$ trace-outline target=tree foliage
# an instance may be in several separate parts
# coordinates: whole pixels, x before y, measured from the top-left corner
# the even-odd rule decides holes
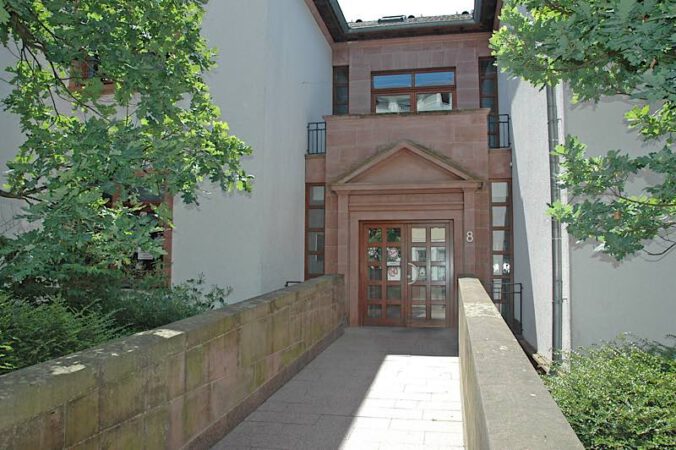
[[[0,249],[2,279],[6,287],[28,283],[63,288],[88,279],[119,273],[131,265],[134,252],[139,248],[158,256],[163,253],[161,241],[152,237],[172,222],[167,207],[158,207],[149,213],[141,198],[145,195],[179,197],[186,203],[197,203],[200,184],[208,180],[224,190],[250,190],[250,178],[240,166],[240,157],[250,154],[250,147],[230,134],[209,94],[202,74],[214,66],[214,53],[199,34],[205,0],[118,1],[114,0],[0,0],[0,41],[17,59],[9,69],[11,93],[1,101],[7,111],[18,115],[25,140],[19,149],[1,148],[2,152],[18,154],[9,162],[8,183],[0,192],[2,197],[24,200],[23,218],[38,225],[31,230],[5,242]]]
[[[541,87],[566,82],[574,94],[574,101],[596,101],[605,96],[620,95],[636,104],[626,115],[627,125],[637,133],[641,140],[660,149],[647,153],[638,149],[629,155],[615,149],[600,157],[586,158],[586,146],[573,136],[555,151],[562,158],[561,186],[568,189],[571,204],[556,203],[549,208],[553,216],[567,224],[568,232],[580,240],[593,239],[601,242],[603,251],[620,260],[643,249],[652,241],[659,241],[663,253],[676,246],[670,235],[676,227],[676,157],[673,152],[673,139],[676,126],[676,26],[676,3],[668,0],[508,0],[503,7],[501,17],[502,26],[491,39],[492,47],[502,68]],[[657,181],[638,192],[632,190],[635,180],[649,173]]]

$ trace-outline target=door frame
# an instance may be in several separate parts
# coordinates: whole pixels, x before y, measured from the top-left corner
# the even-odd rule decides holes
[[[443,327],[448,328],[457,328],[457,300],[455,296],[457,280],[455,267],[456,237],[454,219],[434,219],[430,220],[362,220],[358,222],[358,252],[357,256],[358,264],[358,291],[357,296],[359,325],[394,326],[425,328]],[[445,244],[446,254],[445,264],[447,268],[445,283],[446,293],[446,315],[443,321],[436,320],[415,321],[410,318],[412,286],[408,283],[409,266],[411,255],[411,248],[415,246],[411,239],[411,229],[416,226],[430,228],[436,225],[444,226],[447,232]],[[400,304],[401,308],[401,318],[397,320],[388,320],[386,316],[387,301],[382,299],[381,304],[386,305],[383,313],[384,319],[372,322],[368,320],[367,311],[368,302],[367,298],[369,281],[368,274],[369,260],[365,257],[368,246],[368,228],[376,226],[382,227],[383,240],[380,245],[383,249],[387,248],[386,232],[387,226],[398,226],[402,227],[399,247],[401,251],[401,282],[402,292]],[[387,291],[387,264],[384,250],[381,257],[381,267],[385,290],[380,295],[386,299]],[[426,295],[430,300],[425,302],[427,311],[427,304],[431,305],[431,292],[426,291]],[[432,248],[431,235],[423,245]],[[431,252],[427,256],[426,265],[431,263]],[[432,273],[427,273],[429,283]]]

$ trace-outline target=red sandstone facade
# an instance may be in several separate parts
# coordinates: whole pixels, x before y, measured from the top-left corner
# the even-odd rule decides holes
[[[509,148],[489,149],[487,117],[491,109],[480,107],[479,59],[491,56],[488,46],[489,32],[333,43],[333,66],[349,67],[349,114],[326,116],[326,153],[306,156],[306,184],[325,185],[324,272],[344,274],[350,325],[381,324],[457,327],[457,278],[464,274],[475,274],[489,287],[494,276],[491,225],[491,181],[508,181],[511,177],[511,152]],[[372,75],[386,71],[430,69],[448,68],[454,71],[453,110],[419,113],[375,114]],[[428,306],[427,320],[412,320],[416,286],[422,282],[414,279],[425,270],[410,252],[420,252],[428,260],[434,250],[442,256],[426,268],[440,273],[436,287],[429,283],[416,291],[433,290],[445,293],[443,303],[430,313],[430,294],[426,293]],[[370,224],[382,224],[380,233],[389,232],[389,225],[403,229],[404,237],[396,243],[382,245],[383,252],[400,252],[401,260],[382,262],[382,268],[369,262],[375,249],[367,233]],[[450,234],[440,243],[416,244],[411,236],[413,228],[426,226],[429,234],[433,226]],[[389,287],[400,296],[399,302],[388,303]],[[431,301],[441,302],[439,295]]]

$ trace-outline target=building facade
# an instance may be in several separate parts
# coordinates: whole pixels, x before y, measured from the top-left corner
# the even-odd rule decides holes
[[[457,327],[457,278],[464,275],[478,275],[511,326],[535,351],[550,359],[553,347],[565,349],[609,339],[626,330],[656,340],[674,332],[674,253],[655,263],[638,257],[622,265],[603,260],[590,246],[570,242],[564,232],[553,240],[551,219],[545,213],[552,194],[549,147],[569,134],[576,134],[600,150],[622,146],[628,137],[621,119],[622,103],[610,102],[593,107],[571,105],[569,93],[561,87],[545,92],[497,71],[487,42],[496,24],[496,0],[477,0],[472,14],[418,18],[405,15],[347,24],[336,0],[252,0],[245,2],[212,1],[208,5],[203,29],[209,45],[219,49],[218,68],[207,76],[213,95],[233,133],[251,145],[255,153],[243,163],[247,171],[256,177],[252,194],[225,194],[205,184],[198,208],[173,202],[174,223],[167,260],[174,284],[204,273],[207,282],[232,287],[231,302],[283,287],[285,283],[330,273],[345,274],[350,325],[427,326]],[[0,156],[5,162],[22,141],[16,118],[0,112],[4,148]],[[7,222],[19,206],[0,198],[0,211]],[[0,64],[12,65],[12,56],[0,47]],[[6,95],[6,85],[0,83],[0,95]]]

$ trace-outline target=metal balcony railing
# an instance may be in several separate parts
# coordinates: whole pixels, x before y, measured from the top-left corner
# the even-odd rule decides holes
[[[307,137],[308,143],[307,150],[307,154],[313,155],[318,154],[326,154],[326,122],[310,122],[307,126]]]
[[[492,297],[493,301],[497,306],[505,321],[515,335],[522,335],[522,313],[523,301],[522,296],[523,288],[522,283],[505,283],[501,281],[492,284]]]
[[[488,119],[488,138],[489,148],[495,149],[502,148],[507,148],[511,147],[510,130],[510,118],[509,114],[489,114]]]

